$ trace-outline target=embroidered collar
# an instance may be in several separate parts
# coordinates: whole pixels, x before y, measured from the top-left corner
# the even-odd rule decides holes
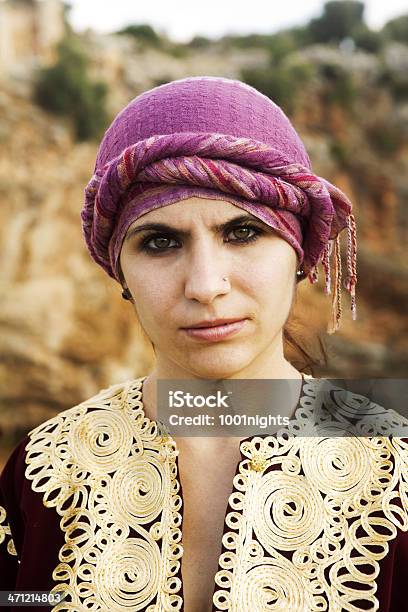
[[[407,442],[400,438],[350,436],[302,435],[328,397],[319,395],[319,381],[308,376],[289,435],[251,437],[240,444],[242,458],[237,467],[225,519],[226,526],[213,595],[214,610],[243,610],[260,611],[277,608],[297,611],[328,610],[362,610],[362,600],[379,610],[375,592],[380,560],[388,553],[388,541],[396,537],[397,527],[408,530],[407,471]],[[68,592],[64,610],[94,609],[109,612],[130,609],[151,612],[183,609],[181,576],[182,540],[182,512],[176,443],[170,436],[160,435],[156,422],[145,417],[142,399],[143,377],[106,388],[94,397],[62,413],[33,430],[26,448],[26,477],[32,481],[32,489],[43,495],[43,504],[58,511],[65,539],[53,577],[56,583],[53,592]],[[336,415],[341,414],[341,392],[336,393]],[[322,411],[323,426],[327,428],[326,410]]]

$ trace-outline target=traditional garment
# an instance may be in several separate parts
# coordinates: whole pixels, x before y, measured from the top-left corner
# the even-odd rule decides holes
[[[296,411],[285,434],[253,436],[240,442],[241,457],[231,484],[213,596],[213,611],[256,612],[283,610],[290,612],[379,610],[383,612],[400,612],[405,609],[408,560],[407,440],[403,438],[360,435],[365,427],[350,421],[350,406],[341,388],[325,389],[323,381],[305,375]],[[40,425],[15,449],[0,478],[0,590],[49,590],[69,593],[66,602],[53,607],[54,612],[91,610],[107,612],[136,611],[159,612],[183,609],[183,588],[181,576],[183,496],[178,469],[178,450],[174,438],[159,433],[158,424],[144,415],[141,377],[115,385]],[[407,424],[401,417],[354,393],[352,402],[365,405],[373,423]],[[347,427],[347,436],[333,437],[333,426]]]
[[[225,200],[249,212],[271,227],[296,250],[303,278],[308,277],[311,283],[318,282],[318,264],[322,262],[326,277],[325,292],[331,293],[330,257],[334,252],[334,291],[332,301],[332,317],[327,330],[333,334],[339,327],[342,312],[341,301],[342,274],[339,233],[347,228],[347,275],[342,285],[350,292],[352,317],[356,318],[355,286],[357,281],[356,264],[357,245],[355,221],[350,200],[340,189],[312,172],[310,159],[298,134],[281,108],[255,89],[242,82],[218,77],[192,77],[171,82],[148,91],[135,98],[120,112],[106,132],[99,148],[94,173],[85,190],[85,201],[81,214],[83,234],[91,256],[113,278],[120,282],[118,266],[121,247],[128,228],[138,218],[151,210],[193,197]]]

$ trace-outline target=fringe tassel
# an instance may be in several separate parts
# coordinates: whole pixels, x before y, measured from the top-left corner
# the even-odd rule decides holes
[[[331,281],[330,262],[330,258],[333,244],[332,241],[328,241],[323,254],[322,262],[325,272],[325,277],[326,281],[325,286],[325,293],[330,295],[331,291]]]
[[[347,218],[347,233],[348,237],[347,252],[347,263],[348,277],[345,279],[344,286],[350,294],[351,298],[351,305],[352,319],[356,320],[357,317],[355,291],[357,280],[356,264],[357,258],[357,250],[356,227],[354,215],[350,214]]]
[[[319,272],[318,268],[318,264],[314,265],[316,266],[313,266],[308,275],[309,279],[312,284],[316,284],[318,282]]]
[[[339,328],[342,314],[341,297],[341,285],[342,273],[341,260],[340,241],[340,237],[338,234],[334,242],[334,291],[332,301],[332,307],[331,320],[326,331],[330,334],[335,333]]]
[[[330,258],[334,246],[334,293],[332,299],[332,307],[331,320],[328,325],[327,332],[332,334],[339,329],[342,315],[341,294],[342,282],[341,248],[340,250],[340,235],[338,234],[335,240],[329,241],[323,253],[322,262],[325,272],[326,280],[325,291],[326,295],[331,293],[331,281]],[[357,316],[356,307],[355,288],[357,280],[356,266],[357,254],[356,226],[354,216],[351,213],[347,218],[347,270],[348,274],[343,284],[346,290],[350,293],[351,299],[351,307],[352,319],[356,320]]]

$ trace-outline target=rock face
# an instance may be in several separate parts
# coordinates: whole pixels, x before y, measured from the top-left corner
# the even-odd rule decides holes
[[[0,5],[0,73],[4,75],[14,75],[18,76],[27,75],[34,68],[39,65],[44,65],[54,61],[56,46],[63,36],[65,28],[64,21],[64,8],[62,0],[1,0]]]
[[[1,363],[0,447],[14,444],[28,429],[60,410],[74,405],[112,383],[146,374],[154,362],[154,354],[138,324],[130,303],[121,299],[121,287],[108,277],[90,258],[82,237],[80,219],[84,188],[92,173],[96,152],[95,143],[75,144],[69,121],[57,120],[37,108],[9,82],[3,81],[0,95],[0,190],[2,222],[0,226],[2,274],[0,288]],[[407,132],[408,112],[403,103],[398,104],[371,79],[352,116],[339,106],[323,107],[310,89],[292,119],[304,139],[312,160],[315,172],[331,180],[346,192],[354,203],[359,245],[357,299],[358,319],[353,323],[349,312],[348,294],[344,292],[342,329],[333,336],[324,336],[332,299],[323,292],[323,278],[316,287],[305,281],[299,286],[294,318],[300,320],[302,336],[322,334],[330,357],[329,366],[314,369],[314,375],[337,377],[406,377],[408,356],[406,326],[408,271],[405,254],[408,220],[406,203],[408,154],[406,144],[401,144],[391,153],[382,156],[369,137],[383,126],[386,131],[397,116],[401,130]],[[158,63],[148,50],[141,52],[139,73],[137,57],[121,67],[116,52],[108,49],[111,85],[110,108],[114,113],[133,96],[152,86],[146,67]],[[169,60],[155,76],[166,74],[171,78],[204,73],[238,77],[243,57],[215,59],[210,55],[196,64],[190,56],[186,62]],[[114,87],[121,76],[127,75],[122,89]],[[373,71],[373,64],[360,60],[363,69]],[[94,72],[103,71],[104,62],[94,65]],[[246,57],[247,62],[255,62],[255,55]],[[339,146],[342,151],[341,162],[338,157]],[[294,355],[289,346],[286,355]]]
[[[96,150],[95,144],[74,144],[68,126],[53,120],[25,99],[3,89],[0,99],[2,138],[0,146],[1,248],[2,278],[0,288],[1,361],[0,368],[1,391],[0,424],[4,438],[15,437],[47,416],[96,392],[108,381],[129,378],[146,370],[150,366],[149,345],[145,346],[129,306],[120,296],[120,287],[93,264],[84,245],[79,216],[83,198],[83,189],[92,173]]]
[[[348,57],[348,73],[353,77],[357,93],[351,109],[340,105],[316,106],[314,96],[305,94],[299,106],[300,113],[292,119],[306,142],[316,173],[326,177],[345,191],[353,203],[357,226],[358,250],[357,320],[353,322],[349,314],[349,301],[346,293],[343,302],[344,315],[340,332],[326,338],[330,359],[329,367],[320,368],[321,375],[336,377],[406,377],[408,369],[408,353],[406,313],[408,309],[408,270],[406,254],[408,231],[406,197],[407,191],[408,150],[406,136],[408,125],[407,101],[392,96],[392,91],[382,84],[385,69],[391,80],[400,78],[401,68],[407,60],[408,46],[391,44],[385,51],[383,59],[359,52]],[[320,48],[308,50],[316,63],[325,62],[347,66],[342,53],[337,52],[337,60],[332,52]]]

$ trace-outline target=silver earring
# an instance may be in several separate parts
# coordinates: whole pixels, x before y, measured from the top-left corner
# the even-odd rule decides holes
[[[300,270],[297,270],[296,275],[298,276],[302,276],[304,275],[304,271],[302,269],[298,269]]]

